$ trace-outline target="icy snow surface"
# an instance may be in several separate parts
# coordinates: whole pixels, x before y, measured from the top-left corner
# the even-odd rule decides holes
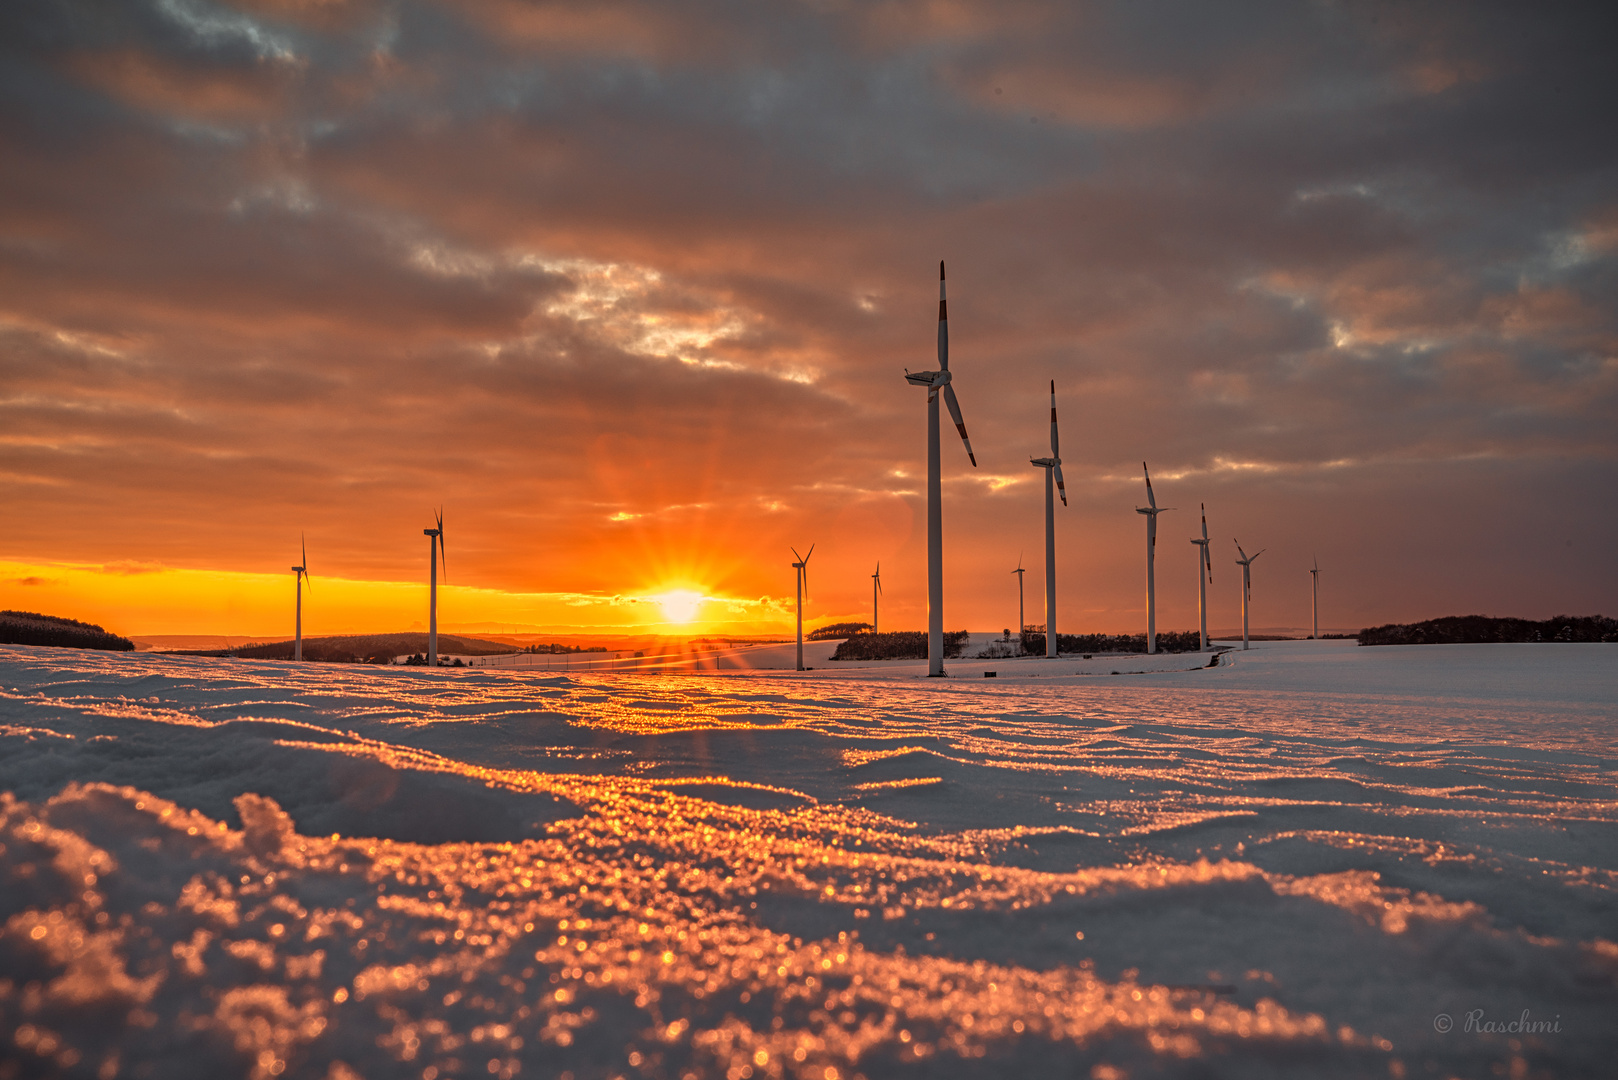
[[[370,668],[0,647],[0,1075],[176,1077],[804,1077],[1609,1075],[1618,1051],[1618,709],[1618,646],[1556,644],[1357,649],[1349,642],[1262,643],[1212,669],[1139,675],[929,680],[881,674],[606,675]]]

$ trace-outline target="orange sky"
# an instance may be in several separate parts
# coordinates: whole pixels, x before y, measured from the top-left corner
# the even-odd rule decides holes
[[[946,626],[986,630],[1015,623],[1017,559],[1028,567],[1028,621],[1042,621],[1042,486],[1047,380],[1057,380],[1070,506],[1058,509],[1060,630],[1143,630],[1142,458],[1151,462],[1161,504],[1159,628],[1196,622],[1195,507],[1207,502],[1215,556],[1211,625],[1240,624],[1234,538],[1267,552],[1254,566],[1254,625],[1306,627],[1311,559],[1320,559],[1323,626],[1336,629],[1470,612],[1532,617],[1618,611],[1618,214],[1613,69],[1581,15],[1314,5],[1272,10],[1028,2],[773,9],[638,4],[197,1],[117,6],[95,23],[48,4],[0,31],[0,410],[0,606],[86,618],[126,634],[288,635],[300,533],[315,576],[307,633],[399,630],[425,623],[426,538],[433,507],[445,507],[449,563],[441,626],[558,632],[652,627],[667,613],[646,598],[684,589],[706,597],[689,629],[785,633],[792,623],[792,547],[812,544],[810,623],[869,617],[871,569],[883,564],[885,627],[924,626],[924,396],[901,375],[932,366],[937,260],[950,261],[952,369],[980,466],[945,442]]]

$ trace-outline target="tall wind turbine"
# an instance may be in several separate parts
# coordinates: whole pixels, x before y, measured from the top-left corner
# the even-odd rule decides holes
[[[1312,617],[1313,625],[1312,640],[1318,640],[1320,636],[1318,622],[1318,575],[1320,571],[1318,565],[1318,559],[1314,558],[1314,567],[1310,571],[1312,582]]]
[[[312,580],[309,576],[307,568],[306,541],[300,534],[300,541],[302,553],[302,565],[290,567],[295,574],[296,593],[295,642],[294,661],[302,661],[301,607],[302,597],[302,589],[305,579],[309,580],[310,588],[312,593]]]
[[[792,564],[796,572],[797,596],[797,671],[805,670],[803,660],[803,606],[807,590],[807,563],[815,548],[812,544],[808,555],[799,555],[795,548],[791,549],[798,560]]]
[[[1022,560],[1020,555],[1018,567],[1011,572],[1019,577],[1019,610],[1018,631],[1019,653],[1020,649],[1021,636],[1026,626],[1024,608],[1023,575],[1027,572],[1021,565]]]
[[[1249,638],[1250,567],[1251,562],[1261,555],[1265,549],[1261,549],[1252,556],[1246,556],[1238,541],[1234,541],[1241,556],[1236,562],[1243,567],[1243,593],[1242,610],[1243,632],[1243,650],[1250,649]]]
[[[1142,462],[1148,498],[1148,507],[1136,507],[1137,512],[1147,516],[1147,654],[1156,653],[1155,608],[1155,545],[1157,522],[1157,515],[1175,508],[1157,508],[1146,462]]]
[[[435,514],[436,528],[422,530],[429,538],[430,560],[429,598],[429,628],[427,662],[430,667],[437,667],[437,585],[439,573],[439,557],[442,552],[444,565],[443,576],[447,585],[447,553],[444,549],[443,522],[442,507]]]
[[[1058,428],[1053,379],[1050,384],[1051,399],[1050,422],[1051,457],[1045,458],[1030,458],[1032,464],[1045,470],[1046,606],[1046,658],[1057,658],[1056,603],[1056,558],[1054,514],[1053,477],[1055,489],[1060,492],[1063,505],[1067,504],[1059,454]]]
[[[953,420],[961,436],[972,465],[976,464],[953,387],[948,362],[947,306],[945,292],[945,267],[941,260],[939,314],[937,338],[938,371],[905,372],[908,383],[928,388],[928,530],[929,676],[943,676],[943,604],[940,446],[938,400],[941,392]]]
[[[1201,504],[1202,514],[1202,538],[1191,538],[1190,542],[1199,546],[1198,566],[1199,590],[1200,644],[1201,651],[1207,652],[1210,645],[1207,626],[1207,585],[1212,583],[1210,544],[1207,528],[1205,504]]]
[[[873,619],[872,630],[873,634],[879,632],[879,598],[882,591],[880,580],[880,561],[876,565],[876,572],[872,575],[873,583]]]

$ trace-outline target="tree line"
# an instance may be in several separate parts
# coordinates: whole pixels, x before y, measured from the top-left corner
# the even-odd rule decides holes
[[[1358,636],[1360,645],[1452,644],[1475,643],[1565,642],[1618,642],[1618,620],[1601,616],[1575,617],[1560,615],[1544,621],[1470,615],[1446,617],[1409,624],[1390,624],[1361,630]]]
[[[136,647],[130,639],[107,632],[101,626],[66,618],[19,611],[0,611],[0,644],[10,644],[97,649],[119,651],[132,651]]]

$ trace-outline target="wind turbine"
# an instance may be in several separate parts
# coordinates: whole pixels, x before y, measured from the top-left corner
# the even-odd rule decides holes
[[[295,641],[294,661],[302,662],[301,608],[303,582],[308,578],[312,594],[312,579],[309,575],[307,569],[306,541],[300,533],[300,541],[302,553],[302,565],[290,567],[295,574],[296,592]]]
[[[1243,569],[1243,593],[1242,610],[1243,632],[1243,649],[1247,651],[1250,647],[1249,640],[1250,564],[1267,549],[1262,549],[1250,557],[1245,554],[1238,541],[1234,541],[1242,557],[1236,561]]]
[[[976,464],[952,384],[948,361],[947,307],[945,293],[945,266],[941,260],[939,314],[937,338],[938,371],[905,372],[908,383],[928,388],[928,536],[929,676],[943,676],[943,602],[940,446],[938,400],[941,392],[974,468]]]
[[[876,572],[872,575],[873,583],[873,619],[872,630],[873,634],[879,632],[879,598],[882,591],[880,580],[880,561],[876,565]]]
[[[803,606],[807,590],[807,563],[815,548],[812,544],[808,555],[799,555],[795,548],[791,549],[798,560],[791,565],[796,569],[797,591],[797,671],[805,670],[803,660]]]
[[[1018,632],[1019,652],[1020,650],[1021,636],[1026,625],[1024,611],[1023,575],[1027,572],[1021,565],[1021,554],[1018,567],[1011,572],[1019,577],[1019,611]]]
[[[1146,462],[1142,461],[1149,506],[1136,508],[1136,512],[1147,516],[1147,654],[1156,653],[1155,608],[1155,547],[1157,515],[1175,508],[1157,508]]]
[[[1312,580],[1312,605],[1313,627],[1312,640],[1319,640],[1318,613],[1318,575],[1320,571],[1318,565],[1318,558],[1315,558],[1313,567],[1310,572]]]
[[[1202,538],[1191,538],[1190,542],[1200,547],[1198,559],[1200,635],[1200,650],[1206,652],[1210,645],[1207,627],[1207,604],[1206,597],[1207,585],[1212,583],[1210,544],[1207,529],[1205,504],[1201,504],[1202,512]]]
[[[1030,458],[1032,464],[1045,470],[1046,605],[1046,658],[1057,658],[1056,607],[1056,561],[1053,484],[1060,493],[1063,506],[1067,505],[1060,458],[1054,384],[1054,380],[1050,382],[1051,401],[1050,426],[1051,457],[1046,458]]]
[[[429,539],[430,559],[429,602],[429,628],[427,662],[429,667],[437,667],[437,590],[439,558],[443,552],[444,571],[443,576],[447,585],[447,554],[444,550],[443,523],[443,513],[441,507],[435,514],[436,528],[422,530]]]

